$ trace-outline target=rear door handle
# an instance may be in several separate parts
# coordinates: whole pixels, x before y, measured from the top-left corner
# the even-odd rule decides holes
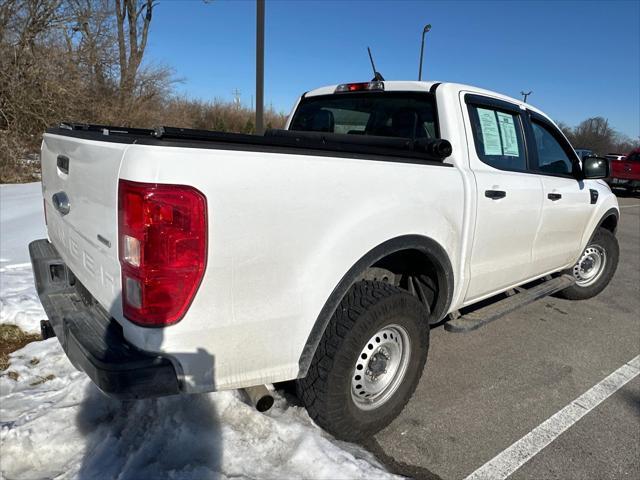
[[[549,193],[547,196],[549,200],[555,201],[560,200],[562,197],[562,195],[557,193]]]
[[[485,193],[485,197],[495,200],[505,198],[506,196],[506,191],[496,190],[486,190]]]

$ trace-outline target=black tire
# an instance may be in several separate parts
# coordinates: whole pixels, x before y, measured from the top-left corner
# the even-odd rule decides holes
[[[592,283],[588,285],[582,286],[577,283],[557,294],[560,297],[571,300],[582,300],[591,298],[602,292],[607,286],[613,277],[617,268],[619,256],[619,247],[617,239],[609,230],[599,227],[585,249],[586,252],[590,247],[599,247],[603,249],[605,253],[605,262],[599,277]],[[563,272],[574,276],[573,268]]]
[[[429,311],[419,300],[400,288],[379,281],[361,281],[352,286],[337,308],[318,346],[306,377],[296,382],[297,393],[312,419],[321,427],[338,438],[349,441],[358,441],[369,437],[389,424],[402,410],[413,394],[424,369],[429,346]],[[407,335],[410,347],[404,376],[399,375],[396,390],[374,410],[362,410],[352,396],[352,380],[358,373],[354,370],[363,349],[372,346],[367,342],[380,331],[390,325],[401,326]]]

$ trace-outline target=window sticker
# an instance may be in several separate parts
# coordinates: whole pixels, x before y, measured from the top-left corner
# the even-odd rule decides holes
[[[500,112],[496,112],[502,138],[502,143],[505,156],[519,156],[519,151],[518,142],[514,120],[512,115]]]
[[[484,146],[484,151],[485,155],[502,155],[502,149],[496,116],[493,110],[490,110],[481,108],[477,108],[478,115],[481,126],[481,129]]]

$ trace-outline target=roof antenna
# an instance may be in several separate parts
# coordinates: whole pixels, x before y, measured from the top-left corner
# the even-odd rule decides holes
[[[374,77],[371,81],[384,81],[384,79],[382,75],[377,71],[376,70],[370,48],[368,46],[367,48],[372,67],[374,73]]]
[[[532,94],[534,92],[530,91],[528,92],[522,91],[520,92],[523,97],[523,102],[526,103],[527,103],[527,100],[528,96]]]

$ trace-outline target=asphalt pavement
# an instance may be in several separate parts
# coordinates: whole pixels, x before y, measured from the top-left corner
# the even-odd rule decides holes
[[[414,396],[400,416],[366,445],[391,471],[416,478],[464,479],[621,367],[640,354],[640,197],[620,197],[621,215],[617,235],[621,250],[618,270],[609,287],[597,297],[586,301],[571,301],[548,297],[508,315],[474,332],[461,334],[447,332],[440,326],[432,330],[430,351],[425,372]],[[637,376],[573,424],[511,475],[513,479],[640,479],[640,377]]]

